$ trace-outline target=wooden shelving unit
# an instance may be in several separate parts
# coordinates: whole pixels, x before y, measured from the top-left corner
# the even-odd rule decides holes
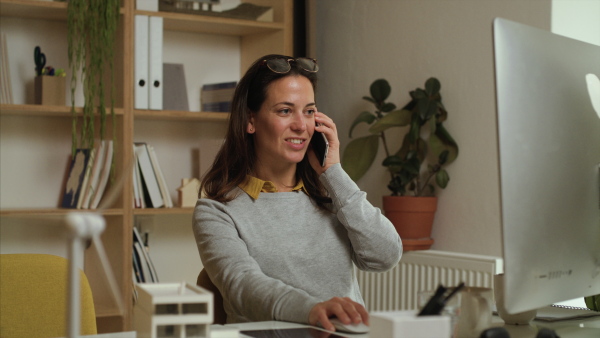
[[[245,0],[254,4],[274,7],[274,22],[261,22],[178,13],[139,11],[135,9],[135,0],[122,0],[118,33],[116,68],[120,71],[116,74],[117,102],[115,109],[117,125],[111,127],[116,129],[117,140],[115,152],[116,175],[124,181],[115,202],[108,208],[97,211],[107,219],[107,228],[101,237],[109,255],[109,259],[116,276],[126,307],[124,315],[119,313],[107,294],[107,288],[92,281],[99,333],[132,330],[132,229],[135,223],[135,217],[191,215],[193,208],[149,209],[134,209],[132,201],[132,177],[127,174],[132,167],[132,145],[137,125],[141,123],[174,123],[176,128],[181,125],[227,124],[229,114],[208,112],[137,110],[133,108],[134,78],[133,74],[134,58],[134,16],[138,14],[164,17],[164,31],[185,32],[195,34],[206,34],[239,38],[240,69],[242,73],[259,56],[271,53],[293,54],[292,28],[293,0]],[[0,0],[0,15],[2,19],[29,20],[33,26],[40,20],[55,22],[64,26],[65,30],[55,34],[65,34],[67,18],[67,3],[29,0]],[[22,119],[24,124],[39,120],[41,125],[50,119],[68,128],[72,115],[70,106],[41,106],[26,102],[22,104],[0,104],[0,118],[12,121]],[[72,210],[56,208],[60,192],[56,191],[56,200],[47,202],[48,206],[30,207],[26,204],[0,209],[0,216],[5,223],[25,219],[50,219],[59,220]],[[94,254],[86,252],[85,271],[91,281],[103,279],[100,264]],[[24,179],[19,172],[1,172],[3,176],[17,180]],[[61,135],[61,142],[68,143],[72,135]],[[56,184],[49,184],[38,189],[55,189]],[[64,149],[56,149],[56,156],[64,156]],[[38,143],[56,142],[53,140],[44,140],[43,134]],[[75,113],[80,115],[83,108],[77,107]],[[186,74],[186,76],[200,76],[197,74]],[[62,60],[65,67],[68,60]],[[169,187],[173,193],[176,187]],[[163,168],[169,165],[161,163]]]

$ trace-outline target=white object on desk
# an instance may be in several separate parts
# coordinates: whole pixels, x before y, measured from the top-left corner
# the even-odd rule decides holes
[[[339,319],[335,318],[333,318],[329,320],[334,326],[336,328],[336,332],[353,333],[365,333],[369,332],[369,326],[365,325],[364,323],[354,324],[346,324],[342,323]]]
[[[156,283],[154,284],[138,284],[138,300],[134,308],[134,328],[140,338],[153,338],[166,336],[183,338],[188,337],[210,337],[210,325],[213,321],[213,294],[209,291],[196,286],[184,283]]]
[[[238,338],[240,337],[239,330],[237,327],[233,326],[226,326],[215,324],[217,325],[211,325],[210,330],[210,338]]]
[[[369,337],[387,338],[404,337],[408,334],[412,337],[420,337],[424,338],[428,337],[435,338],[450,337],[451,331],[451,326],[450,317],[445,315],[435,316],[416,316],[417,311],[409,311],[372,312],[370,316],[370,328]]]

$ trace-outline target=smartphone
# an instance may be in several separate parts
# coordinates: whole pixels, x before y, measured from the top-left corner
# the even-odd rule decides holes
[[[314,151],[322,167],[324,167],[326,163],[327,153],[328,155],[329,144],[326,136],[322,133],[315,130],[311,140],[311,144]]]

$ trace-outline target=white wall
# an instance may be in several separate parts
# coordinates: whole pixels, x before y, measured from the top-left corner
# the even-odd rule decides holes
[[[450,1],[329,0],[316,2],[317,57],[321,66],[317,102],[320,110],[333,117],[336,122],[343,148],[348,142],[348,131],[350,124],[358,113],[372,107],[360,97],[369,94],[369,85],[377,78],[387,78],[392,86],[391,101],[400,106],[409,101],[408,91],[423,86],[427,77],[434,76],[441,80],[443,101],[450,115],[445,125],[460,147],[459,158],[447,168],[451,179],[447,189],[437,194],[440,198],[433,231],[434,249],[501,256],[501,243],[496,135],[492,32],[492,20],[497,16],[549,30],[551,17],[551,1],[454,0]],[[373,167],[358,183],[374,205],[381,206],[381,196],[389,193],[386,187],[388,179],[383,167],[377,164],[384,160],[382,150]]]
[[[600,46],[600,0],[552,0],[551,30],[554,33]]]

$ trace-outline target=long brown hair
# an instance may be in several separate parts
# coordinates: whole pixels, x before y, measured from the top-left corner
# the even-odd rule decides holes
[[[237,85],[232,102],[232,110],[230,115],[226,137],[211,167],[202,179],[200,191],[208,198],[224,203],[229,202],[238,196],[230,193],[246,179],[246,175],[251,173],[256,161],[255,148],[253,134],[247,134],[246,129],[252,112],[258,112],[266,98],[268,87],[273,81],[288,76],[305,76],[311,83],[316,92],[317,78],[316,73],[305,71],[294,62],[290,62],[291,68],[289,72],[282,74],[269,70],[263,61],[275,58],[294,59],[291,57],[282,55],[270,54],[257,59],[250,67]],[[318,179],[318,175],[311,166],[306,155],[297,165],[296,172],[296,179],[302,179],[309,195],[320,208],[328,209],[326,204],[332,203],[325,188]]]

